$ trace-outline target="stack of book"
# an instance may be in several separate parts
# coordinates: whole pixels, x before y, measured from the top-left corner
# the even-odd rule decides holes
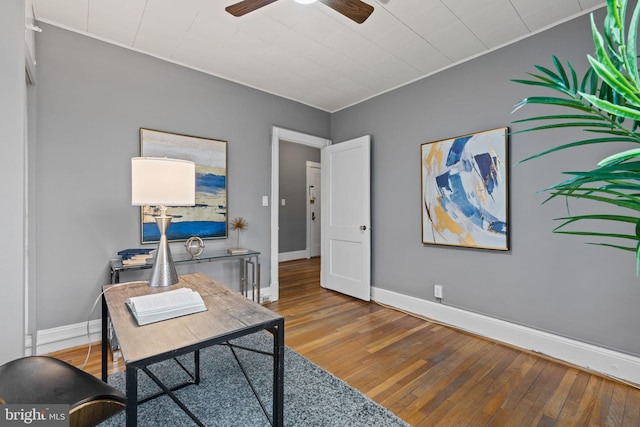
[[[124,266],[139,265],[145,265],[147,261],[151,261],[157,249],[137,248],[139,249],[126,249],[118,252],[118,255],[120,255]]]
[[[181,288],[179,289],[146,295],[127,299],[126,303],[140,326],[160,321],[207,310],[203,300],[199,293],[187,288]]]

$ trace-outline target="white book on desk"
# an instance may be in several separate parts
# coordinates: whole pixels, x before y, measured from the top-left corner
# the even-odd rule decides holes
[[[181,288],[175,290],[135,297],[128,298],[126,303],[140,326],[206,310],[203,300],[199,293],[187,288]]]

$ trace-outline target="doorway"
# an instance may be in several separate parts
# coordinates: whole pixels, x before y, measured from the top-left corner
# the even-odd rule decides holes
[[[312,203],[311,207],[320,206],[320,198],[316,190],[320,188],[320,183],[309,184],[309,171],[308,166],[310,162],[319,166],[321,161],[321,150],[316,147],[280,140],[279,175],[279,241],[278,254],[280,262],[302,259],[310,257],[309,237],[309,217],[317,218],[311,222],[320,223],[319,211],[309,209],[309,203]]]
[[[280,198],[280,166],[279,162],[280,150],[280,141],[286,141],[309,146],[321,149],[331,145],[331,140],[274,126],[272,129],[271,144],[271,195],[270,199],[271,213],[271,235],[270,286],[269,291],[262,294],[269,294],[271,302],[279,299],[279,279],[278,275],[279,261],[279,220]]]

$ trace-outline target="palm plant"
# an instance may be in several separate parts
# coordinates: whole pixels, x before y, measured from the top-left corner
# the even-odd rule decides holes
[[[640,3],[636,3],[627,34],[625,26],[626,20],[627,0],[607,0],[607,15],[604,20],[603,35],[599,31],[591,14],[591,24],[596,56],[587,55],[590,66],[580,82],[573,67],[567,62],[566,67],[553,55],[554,70],[536,65],[537,73],[529,73],[530,80],[512,80],[518,83],[551,89],[560,96],[535,96],[524,99],[515,106],[514,112],[527,105],[538,105],[560,107],[565,114],[539,115],[513,121],[534,126],[514,133],[577,127],[589,134],[585,138],[559,145],[523,160],[529,160],[565,149],[604,143],[623,143],[621,151],[600,161],[595,169],[585,171],[563,172],[571,177],[543,190],[550,195],[544,202],[559,197],[567,198],[567,216],[558,219],[561,223],[553,231],[557,233],[594,237],[599,241],[589,243],[636,252],[636,274],[640,268],[640,148],[630,148],[629,144],[640,144],[638,129],[640,122],[640,82],[637,53],[637,33],[640,14]],[[576,231],[568,225],[592,225],[591,221],[605,221],[625,224],[633,230],[625,233],[586,230]],[[568,201],[573,199],[591,200],[599,204],[603,209],[600,213],[581,215],[571,215]],[[604,206],[615,206],[614,212]]]

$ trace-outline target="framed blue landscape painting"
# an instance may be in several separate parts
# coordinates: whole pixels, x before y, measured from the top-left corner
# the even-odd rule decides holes
[[[227,202],[227,142],[219,140],[176,134],[140,128],[140,152],[142,157],[165,157],[193,161],[195,165],[196,175],[196,204],[192,207],[168,207],[167,215],[174,217],[167,231],[168,241],[185,241],[194,235],[203,239],[219,239],[228,237]],[[144,206],[141,209],[141,244],[159,242],[160,234],[154,216],[159,215],[159,208]]]
[[[509,250],[508,207],[508,129],[505,127],[449,139],[421,144],[422,214],[422,242],[426,244],[435,244],[499,250]]]

